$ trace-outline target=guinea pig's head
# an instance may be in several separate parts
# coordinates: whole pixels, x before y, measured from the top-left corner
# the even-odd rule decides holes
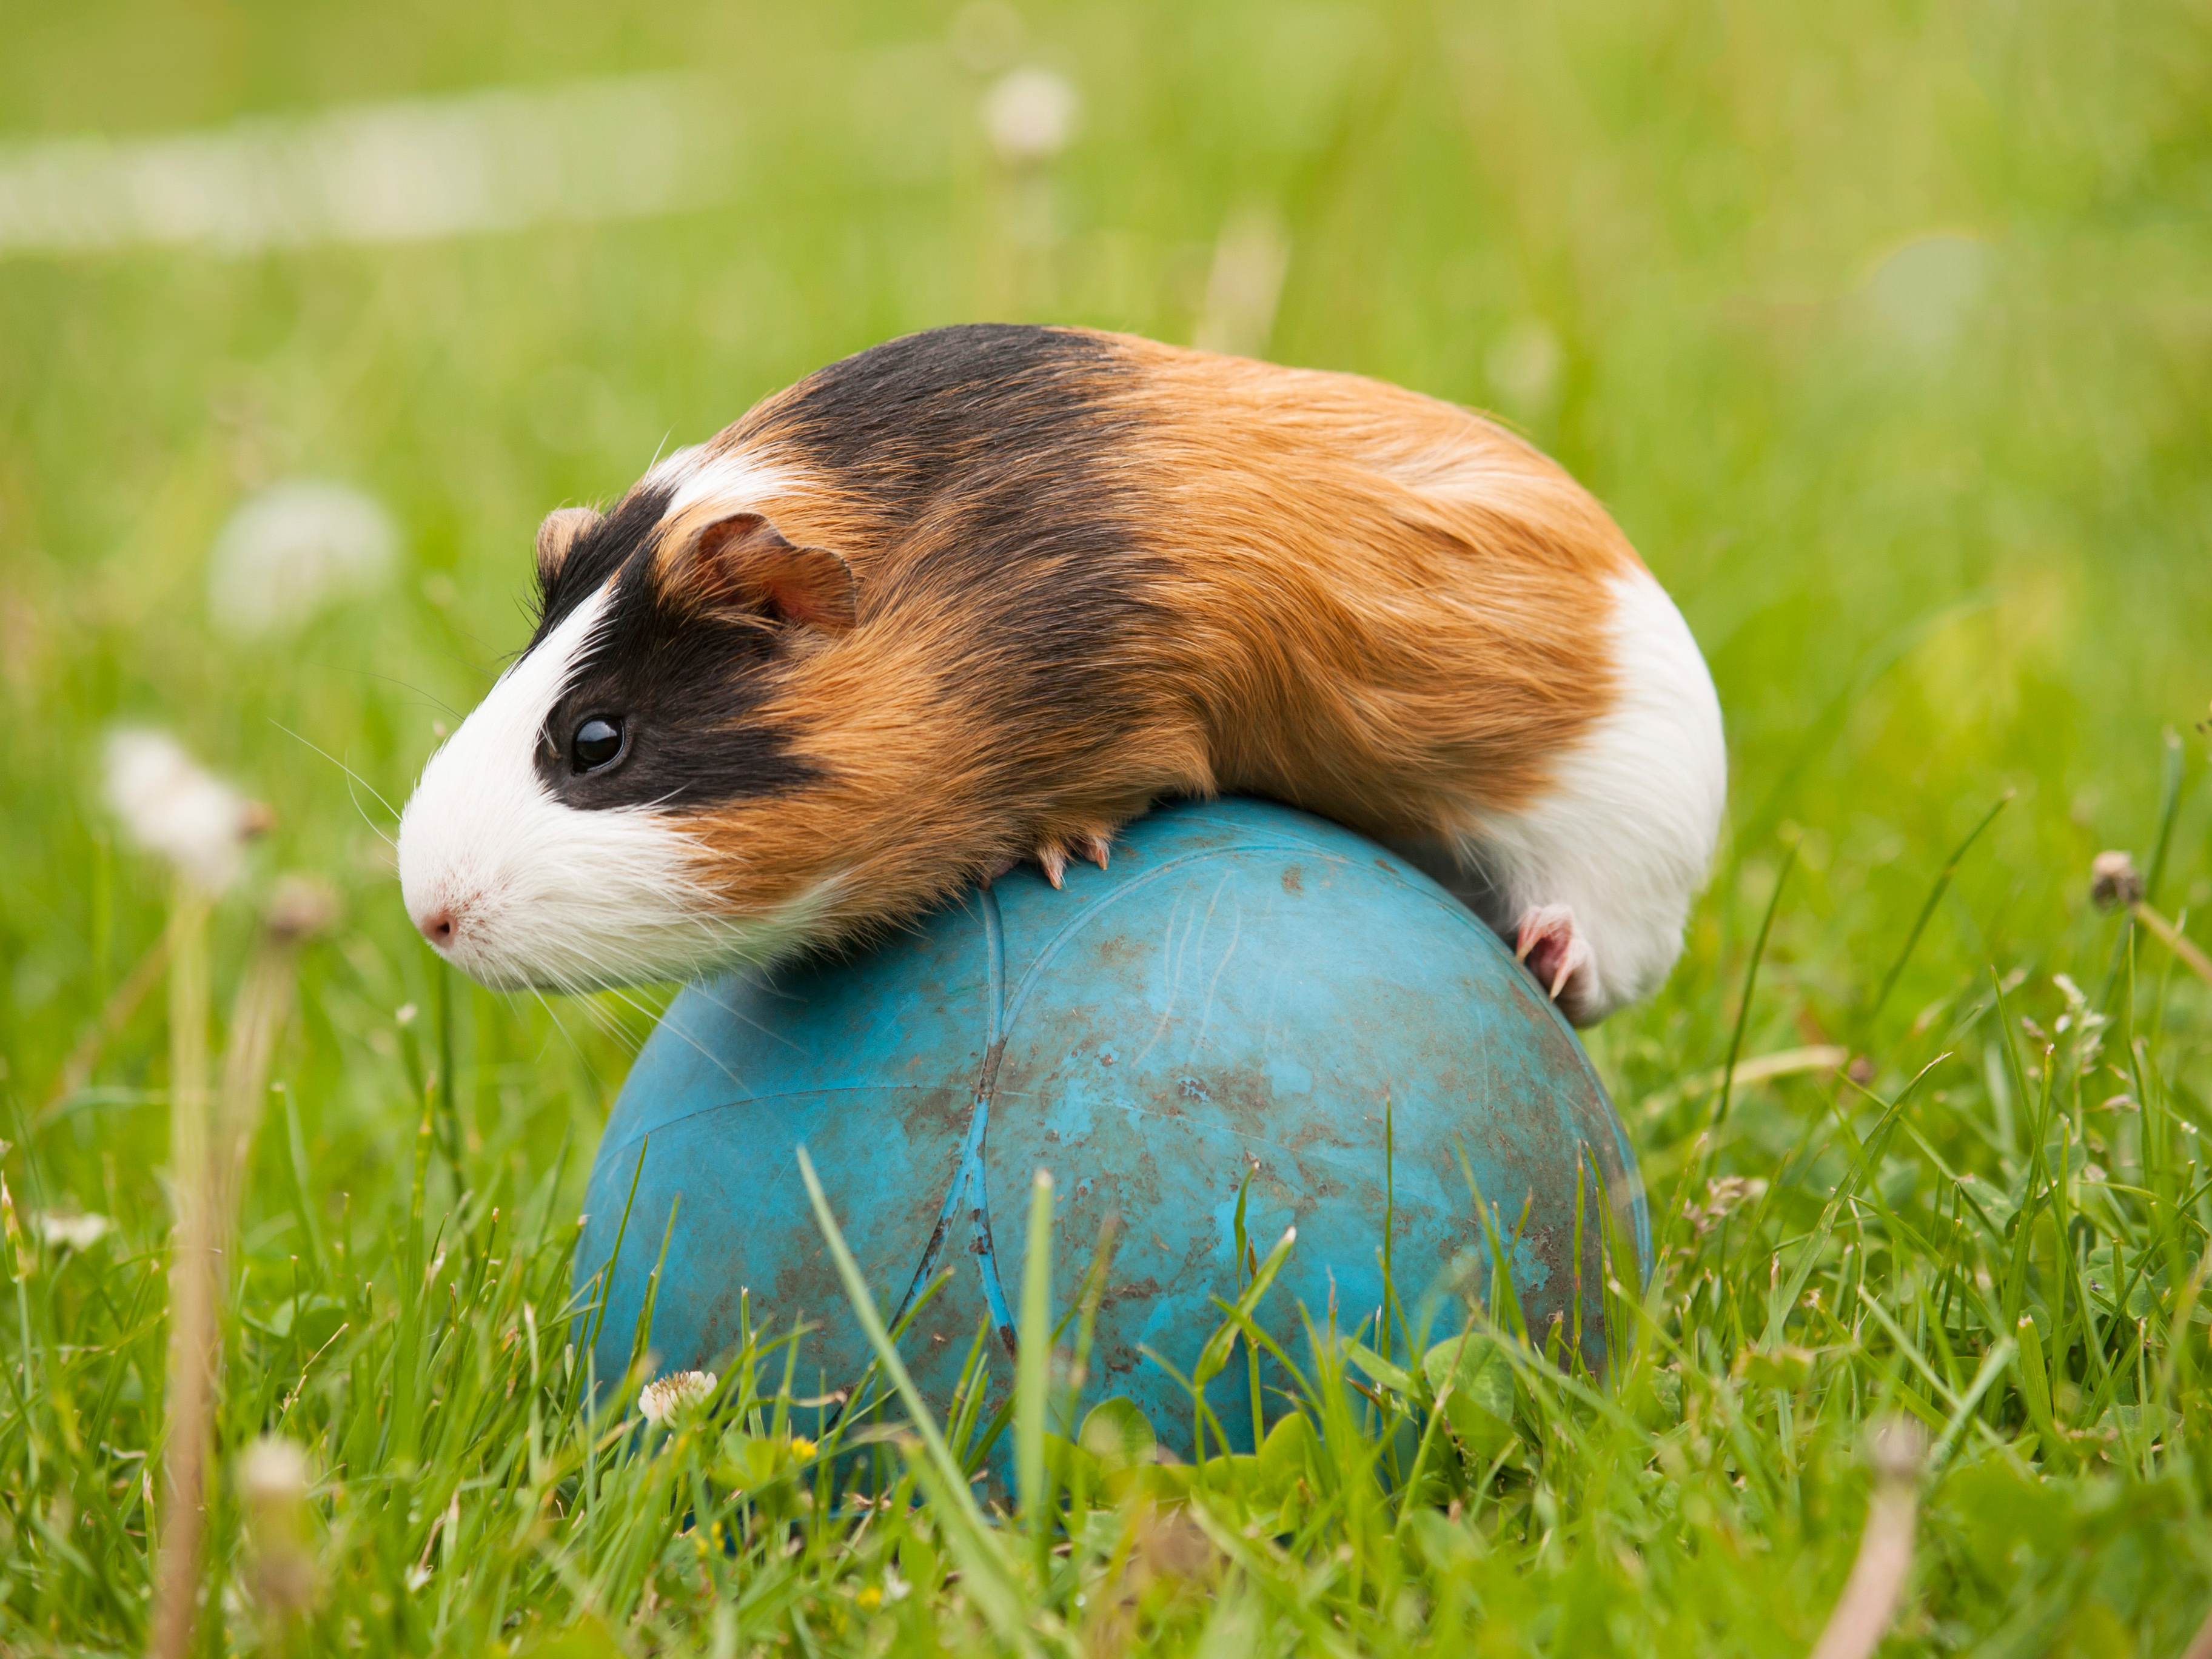
[[[738,962],[769,960],[809,941],[833,901],[839,877],[770,845],[733,852],[723,830],[733,814],[806,789],[818,776],[776,699],[793,665],[854,627],[857,598],[853,571],[836,552],[793,544],[761,514],[684,498],[649,478],[608,514],[568,508],[550,515],[538,535],[539,617],[531,642],[428,764],[402,817],[398,852],[404,900],[415,925],[447,959],[492,988],[586,989],[652,979],[690,977]]]

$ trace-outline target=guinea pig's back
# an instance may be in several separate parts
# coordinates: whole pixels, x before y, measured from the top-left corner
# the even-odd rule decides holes
[[[978,324],[906,336],[830,366],[758,405],[708,448],[794,482],[761,505],[790,537],[838,549],[857,569],[864,634],[890,635],[939,696],[971,704],[998,729],[1055,731],[1091,755],[1182,747],[1170,732],[1194,722],[1211,761],[1209,783],[1288,799],[1364,828],[1464,821],[1472,790],[1485,808],[1510,810],[1543,793],[1559,757],[1603,714],[1617,690],[1611,624],[1622,581],[1650,579],[1604,510],[1559,466],[1504,429],[1459,407],[1364,377],[1265,364],[1090,331]]]
[[[1463,409],[1373,380],[1116,340],[1146,368],[1139,468],[1157,534],[1172,546],[1170,609],[1194,620],[1193,672],[1217,688],[1214,746],[1224,786],[1285,795],[1359,824],[1462,819],[1473,780],[1488,806],[1509,809],[1543,793],[1558,757],[1604,714],[1617,691],[1613,629],[1621,586],[1650,580],[1626,538],[1598,503],[1561,468],[1512,434]],[[1273,718],[1249,719],[1255,702]]]

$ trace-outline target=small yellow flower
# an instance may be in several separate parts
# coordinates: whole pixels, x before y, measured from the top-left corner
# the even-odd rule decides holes
[[[883,1603],[883,1593],[879,1587],[871,1585],[863,1588],[855,1597],[856,1605],[864,1611],[873,1611]]]
[[[791,1442],[791,1449],[795,1457],[801,1460],[813,1457],[817,1449],[816,1442],[802,1437],[793,1437]]]

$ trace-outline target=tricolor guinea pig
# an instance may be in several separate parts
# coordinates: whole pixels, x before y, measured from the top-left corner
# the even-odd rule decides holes
[[[923,332],[846,358],[767,399],[712,441],[659,463],[608,512],[556,511],[538,535],[538,618],[527,647],[427,766],[401,822],[398,866],[410,915],[445,957],[489,987],[574,989],[699,975],[867,937],[1032,859],[1056,884],[1071,857],[1107,862],[1116,830],[1163,797],[1249,793],[1320,813],[1394,846],[1438,876],[1512,945],[1571,1018],[1586,1024],[1657,988],[1674,963],[1723,811],[1724,758],[1718,702],[1682,617],[1601,507],[1559,467],[1499,427],[1460,408],[1364,378],[1286,368],[1077,329],[978,325]]]

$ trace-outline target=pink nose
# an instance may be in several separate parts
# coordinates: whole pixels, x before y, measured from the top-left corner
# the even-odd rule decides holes
[[[441,906],[416,918],[416,926],[424,937],[434,946],[444,948],[451,944],[454,936],[455,921],[453,910],[449,907]]]

